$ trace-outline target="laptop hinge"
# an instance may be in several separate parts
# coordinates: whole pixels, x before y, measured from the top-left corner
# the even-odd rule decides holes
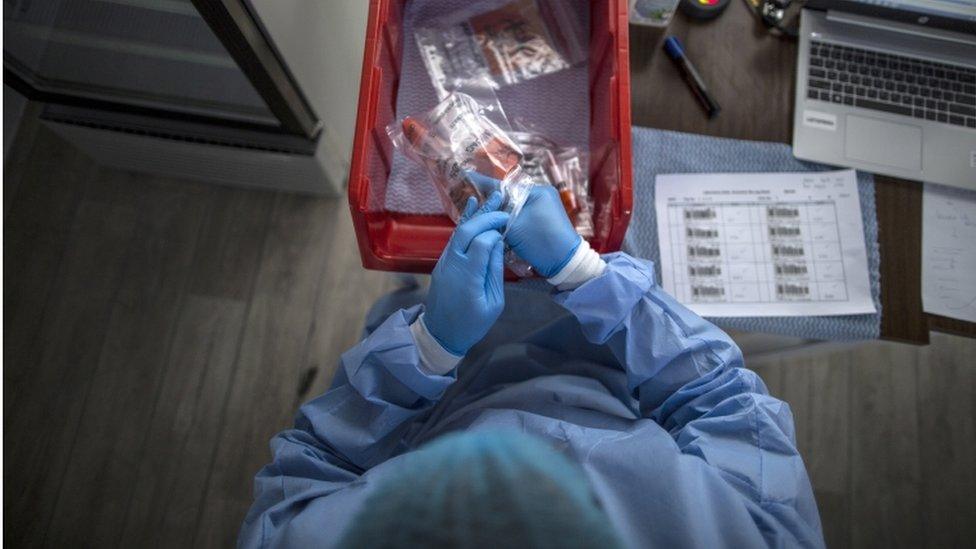
[[[881,30],[945,41],[959,43],[971,46],[976,46],[976,38],[966,34],[947,30],[927,28],[916,25],[833,10],[828,10],[826,17],[828,21],[858,26],[872,29]]]

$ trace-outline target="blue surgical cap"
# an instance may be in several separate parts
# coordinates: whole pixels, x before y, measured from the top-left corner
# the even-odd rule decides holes
[[[522,434],[508,433],[467,433],[445,436],[404,457],[398,474],[385,480],[366,501],[338,545],[351,548],[372,547],[394,548],[421,547],[445,547],[468,548],[493,547],[611,548],[622,546],[607,516],[600,507],[580,468],[541,442]]]

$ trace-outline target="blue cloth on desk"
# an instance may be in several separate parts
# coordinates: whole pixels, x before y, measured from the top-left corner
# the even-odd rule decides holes
[[[682,173],[782,172],[823,171],[837,168],[799,160],[793,157],[790,147],[785,144],[727,139],[677,132],[633,127],[634,213],[622,249],[632,255],[654,260],[660,281],[660,257],[654,202],[654,183],[657,174]],[[737,330],[783,334],[797,337],[826,340],[873,339],[879,337],[881,313],[878,233],[873,176],[859,171],[857,175],[872,296],[878,312],[874,314],[829,316],[783,317],[711,318],[713,322],[723,327]]]

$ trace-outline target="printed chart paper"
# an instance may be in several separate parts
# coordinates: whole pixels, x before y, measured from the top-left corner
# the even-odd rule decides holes
[[[930,313],[968,321],[976,323],[976,192],[926,183],[923,198],[922,282],[923,310]]]
[[[658,175],[655,182],[656,204],[663,288],[699,315],[731,317],[832,315],[876,313],[871,296],[863,229],[855,172],[845,170],[832,172],[733,174],[682,174]]]

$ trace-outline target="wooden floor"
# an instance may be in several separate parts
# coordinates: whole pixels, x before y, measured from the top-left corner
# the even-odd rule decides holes
[[[839,346],[827,344],[801,351],[751,360],[748,365],[762,376],[772,393],[790,404],[796,421],[798,445],[812,479],[829,547],[972,547],[976,536],[976,381],[976,341],[942,334],[932,334],[930,346],[920,347],[880,342]]]
[[[268,440],[274,432],[288,425],[299,403],[328,386],[339,353],[356,342],[368,304],[392,287],[391,275],[362,271],[345,202],[172,181],[100,169],[42,127],[22,166],[13,166],[7,178],[19,178],[4,226],[4,537],[9,546],[231,546],[250,497],[252,476],[268,458]]]
[[[13,147],[4,180],[4,541],[10,546],[231,547],[250,499],[251,477],[269,457],[267,440],[288,424],[299,403],[325,389],[339,354],[356,341],[367,305],[396,284],[390,275],[361,270],[345,201],[216,187],[101,169],[42,127]],[[840,347],[828,345],[786,353],[765,353],[752,362],[775,394],[787,399],[796,414],[799,442],[813,478],[828,541],[836,547],[944,547],[969,545],[976,536],[976,425],[976,342],[938,335],[927,349],[880,343]]]

